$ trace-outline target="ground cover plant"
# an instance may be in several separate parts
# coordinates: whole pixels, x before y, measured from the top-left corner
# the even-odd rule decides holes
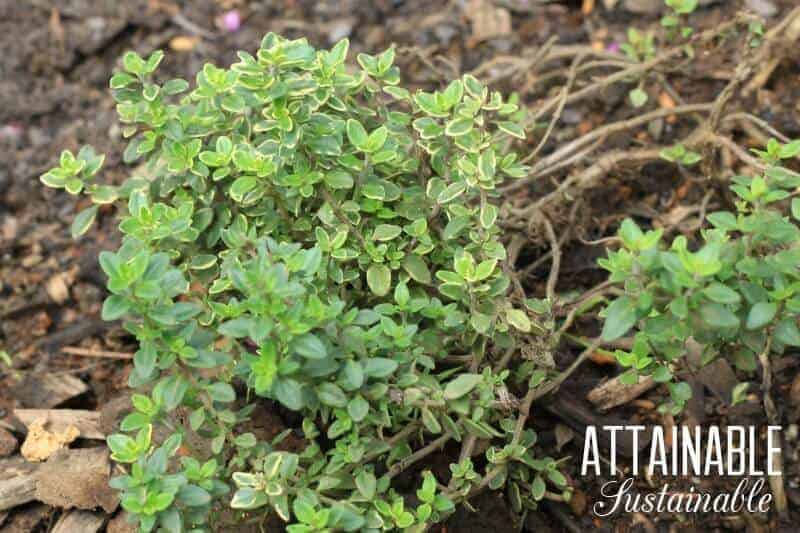
[[[625,376],[628,382],[635,383],[640,374],[652,375],[656,381],[669,383],[671,401],[661,407],[677,415],[691,396],[691,386],[679,378],[720,357],[728,357],[740,370],[752,374],[760,362],[767,365],[770,354],[782,354],[786,348],[800,346],[797,266],[800,252],[795,245],[800,238],[796,220],[800,220],[800,200],[791,197],[800,184],[800,175],[781,165],[782,161],[794,159],[800,152],[800,141],[782,144],[772,138],[764,150],[756,150],[765,165],[761,176],[733,176],[730,187],[737,198],[736,212],[716,211],[707,216],[709,227],[701,232],[702,240],[695,251],[691,251],[686,236],[675,237],[668,248],[662,244],[662,230],[642,231],[632,219],[625,219],[618,234],[623,247],[599,262],[610,274],[610,281],[623,284],[624,294],[607,306],[602,338],[612,342],[635,328],[633,350],[616,350],[619,362],[629,369]],[[700,360],[691,362],[687,356],[687,342],[698,342],[702,347]],[[780,208],[790,200],[791,220]],[[746,382],[737,391],[741,395],[746,388]],[[674,159],[675,151],[663,155]]]
[[[75,216],[73,236],[86,232],[103,203],[123,205],[121,248],[99,254],[110,292],[101,312],[105,320],[121,319],[140,342],[129,384],[141,392],[132,397],[134,408],[108,442],[113,458],[128,470],[111,482],[142,531],[218,528],[222,508],[280,515],[292,531],[421,530],[448,515],[463,498],[484,488],[508,488],[516,507],[535,506],[548,489],[564,492],[566,483],[553,459],[534,455],[536,436],[508,406],[508,368],[487,363],[488,351],[513,351],[517,333],[532,333],[529,311],[511,302],[505,249],[498,239],[496,185],[527,173],[511,147],[525,137],[520,106],[467,75],[440,91],[411,93],[402,87],[392,48],[377,56],[359,54],[357,67],[348,66],[346,39],[327,51],[314,50],[304,39],[290,40],[269,33],[255,55],[239,51],[239,61],[226,70],[206,63],[193,88],[183,79],[157,80],[161,51],[145,59],[130,51],[110,82],[128,143],[126,162],[144,161],[141,172],[115,187],[96,181],[104,159],[89,148],[62,154],[59,166],[41,176],[46,185],[90,195],[95,204]],[[303,415],[304,449],[294,452],[278,450],[282,436],[263,443],[244,428],[260,395]],[[396,491],[391,480],[449,439],[466,443],[446,485],[427,470],[411,495]],[[491,440],[485,473],[476,472],[471,453],[476,438]],[[527,382],[535,367],[527,364],[514,378]],[[184,425],[173,414],[180,410],[189,414]]]

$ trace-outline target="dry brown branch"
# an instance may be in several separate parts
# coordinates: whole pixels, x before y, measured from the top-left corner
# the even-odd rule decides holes
[[[650,60],[635,64],[625,69],[621,70],[594,82],[582,89],[570,95],[566,100],[566,104],[571,104],[593,95],[603,89],[617,83],[636,78],[643,74],[653,72],[660,65],[685,54],[685,45],[679,45],[665,51]],[[753,16],[746,14],[740,14],[733,19],[696,35],[690,42],[695,45],[710,41],[747,20],[751,20]],[[534,122],[553,111],[560,101],[557,96],[550,99],[533,114],[532,118]]]
[[[549,203],[566,192],[570,188],[574,186],[581,188],[588,188],[618,165],[622,163],[637,163],[649,161],[659,158],[659,154],[665,147],[650,148],[627,150],[619,150],[610,152],[601,157],[585,170],[574,173],[565,180],[553,191],[527,207],[519,209],[512,208],[511,212],[515,215],[524,217],[541,210],[543,206]]]
[[[546,287],[546,298],[551,302],[555,302],[555,290],[559,275],[561,256],[561,248],[552,226],[548,219],[543,216],[542,221],[545,230],[545,234],[551,246],[552,264]]]
[[[742,92],[745,98],[765,85],[774,71],[783,59],[787,50],[794,50],[793,44],[800,38],[800,7],[794,9],[776,25],[766,33],[761,53],[763,66],[745,87]],[[773,50],[778,39],[785,30],[784,39],[780,39],[780,52],[775,55]]]
[[[523,162],[526,163],[537,156],[548,140],[554,129],[561,117],[568,96],[576,77],[578,67],[583,59],[584,55],[578,55],[574,60],[570,69],[567,83],[562,87],[561,91],[560,100],[557,108],[550,121],[546,130],[538,144],[530,154],[523,159]]]
[[[87,349],[79,347],[68,346],[62,348],[61,351],[67,354],[88,357],[103,358],[127,360],[132,359],[133,355],[132,353],[111,351],[101,350]]]
[[[660,109],[621,121],[612,123],[596,129],[561,146],[557,150],[543,158],[534,164],[528,177],[517,180],[499,190],[504,194],[515,191],[540,178],[550,171],[548,167],[558,164],[568,158],[579,150],[594,142],[601,141],[613,134],[629,130],[648,123],[659,118],[708,111],[712,108],[714,102],[698,104],[690,104],[669,109]]]

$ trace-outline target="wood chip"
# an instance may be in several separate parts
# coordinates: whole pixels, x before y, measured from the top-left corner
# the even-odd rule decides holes
[[[39,465],[37,464],[28,462],[21,455],[16,455],[12,457],[0,459],[0,481],[4,481],[19,476],[31,473],[38,469]]]
[[[667,109],[673,109],[677,106],[674,100],[667,92],[664,91],[659,94],[658,98],[658,102],[661,107]]]
[[[69,289],[65,277],[61,272],[51,277],[46,283],[45,288],[48,295],[55,303],[62,304],[68,300],[70,296]]]
[[[94,533],[100,530],[106,521],[106,517],[103,513],[99,513],[82,510],[76,510],[62,515],[50,533]]]
[[[738,380],[727,359],[719,358],[711,363],[700,369],[697,375],[698,379],[719,399],[725,403],[730,404],[732,400],[732,392],[734,387],[738,384]]]
[[[79,437],[79,430],[73,426],[69,426],[62,431],[49,431],[45,429],[46,419],[41,418],[36,420],[28,426],[28,433],[21,449],[22,455],[28,460],[34,462],[43,461],[47,459],[59,450],[64,448]]]
[[[10,455],[16,451],[18,443],[17,440],[11,432],[4,428],[0,427],[0,457],[6,457]]]
[[[25,407],[38,408],[53,408],[69,400],[87,392],[89,388],[84,382],[77,378],[68,374],[29,374],[13,390],[14,397]]]
[[[9,479],[0,480],[0,511],[4,511],[34,500],[36,488],[36,480],[34,472],[28,472]]]
[[[589,355],[589,359],[594,363],[601,366],[609,366],[617,364],[617,360],[613,353],[606,351],[607,350],[598,349],[593,352]]]
[[[46,427],[52,432],[62,432],[70,427],[74,427],[78,430],[80,438],[105,440],[106,433],[100,429],[100,413],[95,411],[62,409],[53,410],[39,409],[18,409],[14,411],[14,416],[28,428],[36,421],[42,419],[46,420]]]
[[[657,385],[650,376],[640,376],[638,383],[631,385],[624,385],[617,376],[597,386],[587,394],[587,398],[599,411],[605,411],[617,406],[623,405],[640,396]]]
[[[115,511],[119,503],[117,493],[109,488],[111,468],[108,449],[104,446],[95,448],[67,449],[57,452],[36,471],[36,499],[53,506],[69,509],[74,508],[89,510],[101,507],[108,513]]]
[[[52,508],[43,504],[36,502],[32,502],[20,508],[16,509],[10,514],[0,530],[3,533],[25,533],[46,530],[46,528],[42,529],[38,527],[52,512]]]
[[[171,49],[180,52],[188,52],[194,49],[197,44],[200,40],[200,37],[196,36],[177,36],[170,40],[169,45]]]
[[[509,11],[504,8],[495,6],[491,1],[485,0],[470,0],[467,8],[466,15],[470,22],[472,32],[467,44],[468,47],[473,47],[483,41],[494,38],[508,36],[512,31],[511,16]]]

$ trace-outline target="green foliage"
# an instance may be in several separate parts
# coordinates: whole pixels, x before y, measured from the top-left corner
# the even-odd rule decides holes
[[[621,44],[620,48],[627,57],[633,61],[642,62],[650,60],[654,58],[656,53],[655,36],[652,32],[642,32],[630,26],[627,31],[628,42]]]
[[[657,382],[670,382],[691,368],[685,356],[690,339],[701,345],[703,364],[719,357],[729,357],[739,369],[750,372],[755,369],[758,356],[769,352],[782,353],[786,347],[800,346],[800,275],[796,267],[800,260],[800,227],[800,199],[790,199],[791,218],[784,215],[782,209],[800,184],[800,175],[781,166],[781,161],[800,156],[800,140],[783,145],[771,139],[764,151],[756,151],[766,166],[763,176],[734,176],[730,188],[737,197],[736,212],[714,212],[706,217],[711,227],[702,231],[700,242],[692,243],[683,235],[676,237],[669,247],[662,245],[662,230],[643,231],[630,219],[624,221],[618,232],[623,247],[599,262],[610,274],[610,280],[622,284],[625,291],[602,312],[605,319],[602,335],[604,340],[611,341],[635,331],[632,351],[616,351],[618,361],[627,368],[626,378],[633,382],[640,375],[652,375]],[[671,403],[663,407],[677,413],[692,394],[688,384],[677,381],[670,385]],[[698,162],[691,152],[677,147],[665,155],[670,160],[684,164]]]
[[[124,69],[110,81],[128,144],[123,160],[141,162],[141,171],[116,188],[91,183],[103,160],[85,148],[75,157],[65,151],[60,166],[41,177],[45,185],[90,193],[96,205],[120,200],[122,247],[99,255],[110,293],[102,309],[104,320],[120,320],[140,342],[130,380],[135,411],[122,420],[122,433],[108,438],[115,461],[129,465],[126,475],[114,479],[125,509],[137,517],[142,531],[221,528],[217,521],[228,503],[239,518],[255,511],[275,513],[290,524],[289,532],[422,529],[447,515],[480,478],[470,467],[455,465],[453,490],[445,490],[427,473],[413,501],[405,499],[386,472],[432,438],[445,432],[457,441],[470,434],[491,441],[489,462],[502,474],[491,477],[493,490],[509,484],[518,504],[532,505],[542,497],[544,480],[563,492],[566,483],[553,460],[533,458],[534,433],[512,436],[516,418],[498,402],[510,371],[495,371],[483,361],[489,349],[512,350],[517,336],[534,328],[527,311],[511,306],[494,200],[499,182],[527,174],[509,145],[524,136],[523,114],[514,97],[506,100],[468,75],[435,92],[410,92],[400,86],[393,48],[377,56],[358,55],[359,70],[344,66],[349,42],[341,41],[329,51],[316,51],[304,40],[287,40],[269,33],[254,56],[243,51],[229,70],[206,64],[193,87],[179,78],[160,84],[152,76],[162,57],[160,51],[145,59],[129,51],[123,58]],[[305,448],[288,453],[248,432],[246,423],[257,407],[255,396],[266,398],[304,416]],[[97,215],[94,207],[78,216],[72,232],[84,233]],[[451,354],[467,354],[476,363],[470,372],[444,359]],[[519,372],[525,380],[534,369],[530,363]]]
[[[701,160],[701,155],[691,150],[687,150],[682,144],[678,144],[672,147],[662,150],[660,154],[660,158],[685,166],[691,166],[697,163]]]
[[[668,37],[671,41],[679,36],[686,40],[694,33],[694,29],[686,23],[686,18],[694,12],[698,5],[698,0],[665,0],[665,4],[671,10],[671,14],[664,16],[661,20],[661,25],[667,29],[668,33]],[[690,47],[687,47],[687,52],[692,55]]]

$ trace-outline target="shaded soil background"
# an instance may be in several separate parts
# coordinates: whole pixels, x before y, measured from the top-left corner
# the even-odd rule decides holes
[[[644,27],[658,22],[662,1],[594,1],[478,0],[276,1],[198,0],[193,2],[85,0],[0,0],[0,348],[9,354],[14,366],[0,365],[0,416],[17,441],[22,436],[11,415],[14,408],[67,407],[101,411],[113,419],[114,400],[125,390],[129,361],[65,353],[64,347],[131,353],[133,342],[117,325],[101,323],[99,313],[104,295],[104,279],[95,262],[99,250],[116,247],[114,212],[102,209],[95,227],[76,244],[69,236],[69,223],[86,202],[42,187],[37,177],[56,162],[60,151],[91,144],[107,156],[102,180],[119,182],[131,171],[119,162],[124,145],[107,84],[122,52],[131,48],[144,55],[162,47],[167,53],[159,72],[163,79],[179,76],[190,80],[206,61],[226,65],[236,60],[235,50],[255,50],[265,32],[274,31],[293,37],[305,36],[319,47],[349,36],[351,57],[360,51],[374,53],[396,43],[405,84],[432,89],[463,73],[480,69],[488,79],[498,74],[490,62],[499,57],[531,58],[536,49],[554,37],[563,45],[579,43],[615,53],[629,25]],[[611,422],[673,424],[654,409],[663,394],[661,389],[601,416],[584,399],[586,392],[617,371],[612,365],[584,365],[551,402],[538,405],[533,420],[543,448],[556,457],[573,457],[566,470],[577,490],[570,504],[549,502],[523,519],[516,517],[499,493],[486,494],[472,502],[475,512],[463,509],[436,530],[452,532],[559,531],[712,531],[717,530],[798,531],[800,496],[797,426],[800,385],[794,384],[798,368],[794,357],[777,360],[775,394],[785,424],[784,467],[790,513],[784,516],[650,515],[625,513],[602,521],[590,513],[604,479],[582,478],[578,472],[584,426]],[[714,183],[697,184],[667,164],[656,162],[624,172],[637,174],[636,180],[611,178],[589,192],[575,220],[581,235],[564,243],[559,293],[580,293],[605,279],[595,261],[606,249],[586,242],[610,235],[621,218],[630,214],[647,223],[682,215],[674,209],[696,204],[710,192],[721,207],[727,202]],[[800,136],[798,62],[785,60],[753,102],[752,112],[791,137]],[[614,117],[630,115],[626,88],[613,86],[588,101],[564,108],[561,121],[544,154],[576,131],[590,131]],[[522,239],[514,244],[522,283],[529,296],[542,296],[550,264],[537,261],[548,248],[542,236],[521,232]],[[720,395],[708,394],[704,403],[701,383],[697,423],[764,424],[757,392],[749,401],[732,409]],[[687,68],[675,82],[681,92],[701,101],[711,99],[725,85],[731,65],[698,63]],[[32,503],[0,515],[0,531],[50,530],[62,514],[58,508]],[[88,389],[55,404],[43,396],[42,376],[78,378]],[[713,27],[734,14],[745,1],[703,3],[693,20],[698,29]],[[793,0],[746,1],[771,22],[798,3]],[[664,120],[640,139],[620,138],[620,146],[671,138],[681,127]],[[708,490],[732,490],[731,479],[703,479],[695,484]],[[269,411],[264,417],[265,432],[274,433],[288,421]],[[523,90],[525,81],[497,75],[497,89]],[[513,193],[517,206],[539,194],[535,186]],[[576,351],[565,348],[554,361],[561,369],[573,359]],[[235,9],[241,26],[232,31],[221,17]],[[596,320],[577,323],[587,336],[598,333]],[[433,468],[445,458],[434,456],[422,467]],[[523,93],[525,104],[535,108],[538,100]]]

